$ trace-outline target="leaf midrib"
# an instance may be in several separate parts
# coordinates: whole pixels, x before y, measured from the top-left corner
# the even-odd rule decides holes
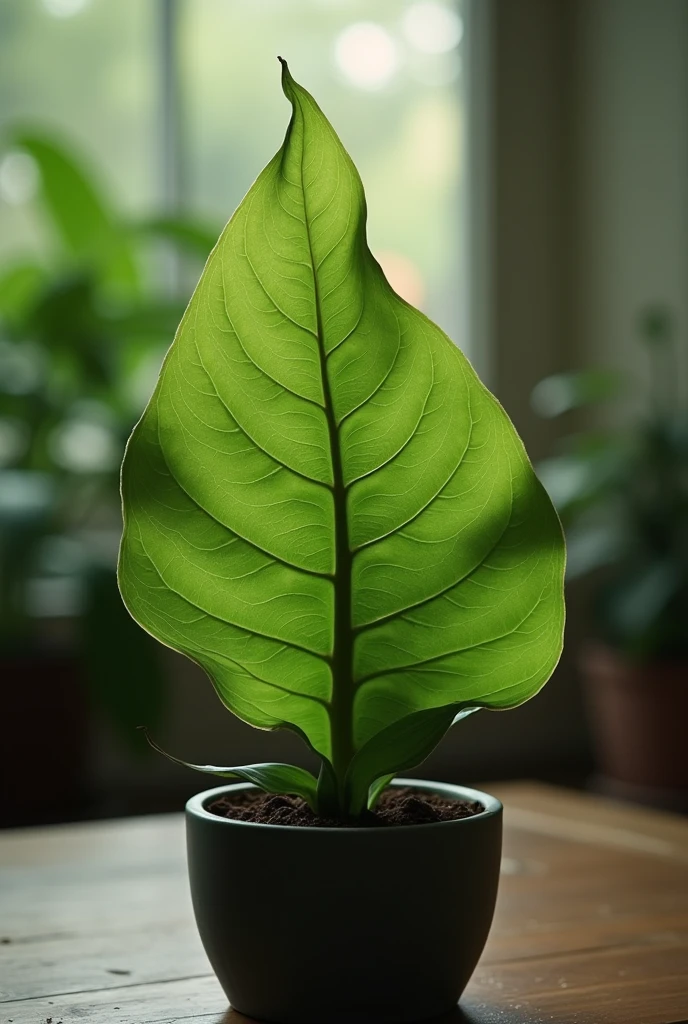
[[[302,123],[301,160],[300,169],[305,231],[313,277],[314,297],[316,317],[316,336],[332,464],[335,541],[334,602],[334,641],[331,661],[332,681],[332,697],[329,710],[331,737],[332,765],[337,778],[342,781],[354,753],[353,726],[353,643],[351,593],[353,556],[349,546],[346,502],[347,490],[344,477],[339,437],[328,373],[318,272],[312,241],[304,176],[305,126],[304,112],[299,101],[295,97],[295,110],[298,105]]]

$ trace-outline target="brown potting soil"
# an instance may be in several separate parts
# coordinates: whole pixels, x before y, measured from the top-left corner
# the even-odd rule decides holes
[[[273,794],[252,790],[240,790],[221,797],[207,805],[206,809],[215,815],[235,820],[264,824],[311,827],[382,827],[423,824],[461,819],[482,812],[483,806],[477,802],[451,799],[438,794],[408,787],[394,787],[383,792],[374,810],[367,812],[363,818],[355,822],[317,816],[301,797]]]

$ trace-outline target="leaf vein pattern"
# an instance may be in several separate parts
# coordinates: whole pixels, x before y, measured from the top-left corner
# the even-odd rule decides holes
[[[194,602],[190,601],[188,597],[172,586],[165,580],[159,568],[147,548],[139,529],[139,542],[151,565],[165,588],[175,594],[189,605],[197,610],[204,616],[219,623],[225,623],[239,630],[247,635],[255,635],[308,655],[324,662],[329,661],[326,657],[303,646],[261,632],[252,628],[250,631],[239,625],[214,613],[205,610]]]
[[[356,546],[355,552],[368,548],[394,535],[415,521],[436,501],[442,497],[443,493],[450,485],[461,468],[470,445],[476,421],[471,418],[470,426],[467,435],[466,444],[455,467],[447,479],[431,497],[412,515],[403,522],[386,533],[364,542]]]
[[[240,539],[262,555],[292,570],[321,579],[331,578],[329,574],[297,566],[262,548],[250,538],[232,530]],[[183,493],[207,516],[224,529],[229,530],[229,528],[202,504],[180,481],[165,459],[169,474]],[[159,442],[161,453],[164,460],[164,448]],[[304,524],[301,529],[310,529],[310,524]],[[244,502],[249,507],[253,508],[258,507]],[[279,467],[281,472],[284,467]],[[184,431],[182,425],[182,437]]]
[[[456,587],[473,577],[484,565],[482,561],[461,577],[437,592],[417,602],[408,605],[404,608],[354,628],[355,633],[359,634],[399,618],[408,612],[424,606],[448,593]],[[499,535],[484,557],[488,557],[498,547],[507,531],[513,525],[509,516]],[[513,504],[513,489],[512,491],[512,506]]]
[[[544,599],[544,595],[549,588],[549,582],[542,590],[536,601],[516,624],[505,632],[476,644],[468,643],[461,647],[424,659],[415,662],[411,662],[370,673],[357,680],[357,688],[372,680],[401,671],[413,670],[440,662],[450,658],[457,654],[472,650],[487,649],[514,634],[521,631],[521,627],[533,616]],[[549,618],[537,629],[541,633],[551,623]]]

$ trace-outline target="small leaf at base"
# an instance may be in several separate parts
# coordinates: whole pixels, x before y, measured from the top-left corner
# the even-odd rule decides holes
[[[316,809],[316,780],[310,772],[297,766],[279,763],[264,763],[252,765],[232,767],[223,767],[211,765],[200,765],[187,762],[164,751],[144,730],[149,744],[157,751],[175,763],[200,772],[226,778],[234,778],[249,782],[269,793],[293,795],[301,797],[314,812]]]
[[[348,771],[345,785],[348,811],[354,817],[359,816],[365,807],[378,798],[384,786],[378,789],[374,785],[384,777],[389,781],[397,772],[417,767],[430,753],[457,717],[458,705],[422,710],[401,719],[377,733],[355,754]]]

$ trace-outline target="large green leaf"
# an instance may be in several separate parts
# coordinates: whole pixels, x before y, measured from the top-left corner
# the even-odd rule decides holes
[[[151,401],[129,443],[123,469],[124,532],[119,581],[128,609],[148,631],[206,668],[227,708],[257,727],[293,727],[333,769],[343,813],[347,790],[366,794],[369,784],[399,768],[398,724],[423,711],[435,725],[421,745],[427,754],[462,707],[513,708],[537,692],[557,663],[562,644],[564,547],[559,521],[506,414],[443,332],[393,292],[365,243],[365,199],[356,169],[314,99],[291,79],[285,65],[282,85],[294,109],[284,145],[258,179],[218,240],[178,331]],[[361,776],[345,779],[358,751]]]

